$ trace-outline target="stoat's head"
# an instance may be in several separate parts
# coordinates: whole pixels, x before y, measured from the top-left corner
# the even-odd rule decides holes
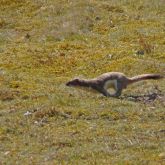
[[[76,78],[66,83],[66,86],[79,86],[80,84],[80,79]]]

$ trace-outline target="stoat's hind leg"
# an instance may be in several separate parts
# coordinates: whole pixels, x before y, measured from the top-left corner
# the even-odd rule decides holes
[[[104,95],[104,96],[109,97],[119,97],[121,95],[122,89],[122,84],[121,86],[120,82],[117,82],[115,86],[115,88],[116,92],[114,94],[110,94],[107,90],[98,86],[93,87],[93,88]]]
[[[109,97],[111,96],[109,92],[103,88],[98,86],[97,86],[93,87],[93,88],[104,95],[104,96]]]
[[[119,82],[118,81],[115,87],[116,93],[115,92],[114,97],[119,97],[121,95],[122,91],[123,87],[122,89],[122,84]]]

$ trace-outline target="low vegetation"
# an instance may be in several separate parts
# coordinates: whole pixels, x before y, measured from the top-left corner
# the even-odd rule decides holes
[[[124,72],[128,76],[146,73],[156,73],[165,74],[165,21],[164,23],[165,14],[164,10],[165,4],[163,0],[144,0],[140,1],[130,0],[126,0],[122,1],[118,0],[105,1],[93,0],[45,0],[3,0],[0,4],[0,164],[47,164],[45,165],[61,164],[140,164],[163,165],[165,158],[165,129],[164,125],[165,117],[165,85],[164,80],[140,82],[128,88],[119,99],[110,98],[76,89],[66,87],[65,83],[74,77],[94,77],[105,72],[116,71]]]

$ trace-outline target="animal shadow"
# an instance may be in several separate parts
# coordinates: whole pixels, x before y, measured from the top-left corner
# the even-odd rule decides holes
[[[163,94],[159,92],[157,93],[158,92],[153,92],[153,93],[142,95],[125,95],[120,99],[126,100],[124,99],[131,101],[138,102],[149,103],[155,101],[155,100],[164,98],[164,95]]]

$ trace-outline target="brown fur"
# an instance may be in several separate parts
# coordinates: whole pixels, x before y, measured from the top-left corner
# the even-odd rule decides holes
[[[123,89],[127,88],[127,86],[133,83],[144,80],[151,79],[157,80],[158,79],[164,78],[164,77],[158,74],[146,74],[140,75],[130,78],[126,77],[123,73],[117,72],[109,72],[101,75],[96,78],[88,80],[84,79],[78,79],[80,78],[74,79],[66,83],[67,86],[79,86],[91,88],[101,93],[105,96],[110,97],[117,97],[121,95]],[[113,94],[110,94],[107,90],[109,87],[109,86],[114,88],[117,91]]]
[[[155,80],[163,78],[163,76],[158,74],[143,74],[141,75],[140,75],[130,78],[130,82],[134,83],[135,82],[142,81],[140,80],[154,79]]]

